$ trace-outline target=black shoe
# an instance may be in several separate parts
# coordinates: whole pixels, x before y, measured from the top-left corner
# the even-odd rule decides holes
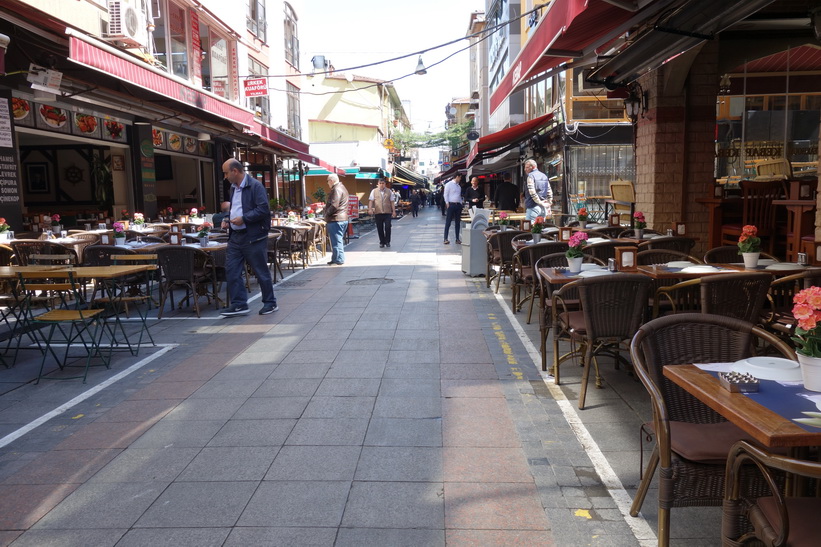
[[[380,248],[384,248],[385,246],[385,244],[380,243]]]
[[[275,304],[271,305],[272,304],[267,304],[263,306],[263,308],[259,311],[259,315],[267,315],[272,313],[278,311],[279,307]]]
[[[226,310],[221,312],[220,315],[228,317],[235,316],[243,315],[247,315],[250,311],[248,305],[243,305],[241,306],[231,306]]]
[[[457,239],[456,241],[456,245],[457,244],[461,245],[462,244],[461,240]]]
[[[451,243],[447,240],[443,240],[445,241],[443,243],[447,245],[447,244]]]
[[[385,246],[389,248],[390,248],[391,244],[390,246],[390,243],[386,243]]]

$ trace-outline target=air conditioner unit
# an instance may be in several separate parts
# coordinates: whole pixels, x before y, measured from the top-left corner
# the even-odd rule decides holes
[[[587,78],[593,69],[591,68],[586,68],[578,71],[577,79],[577,88],[579,92],[596,93],[604,93],[605,89],[602,84],[588,82]]]
[[[127,47],[145,47],[147,43],[147,22],[145,14],[140,12],[125,0],[108,0],[109,18],[109,22],[108,33],[105,34],[105,38],[123,43]]]

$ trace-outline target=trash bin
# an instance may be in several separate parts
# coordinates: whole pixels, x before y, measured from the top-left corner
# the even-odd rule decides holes
[[[484,234],[482,229],[472,229],[466,226],[462,233],[462,271],[469,276],[480,276],[486,274],[487,260],[487,239]]]

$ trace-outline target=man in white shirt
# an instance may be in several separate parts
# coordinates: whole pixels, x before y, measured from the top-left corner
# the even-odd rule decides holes
[[[457,244],[461,244],[460,235],[462,204],[462,189],[460,184],[462,175],[458,174],[445,185],[443,193],[443,200],[447,208],[445,229],[444,230],[444,244],[450,244],[448,237],[451,223],[455,222],[454,230]]]
[[[547,176],[538,170],[536,161],[532,159],[528,159],[524,165],[524,169],[527,176],[527,183],[525,194],[526,220],[531,221],[540,216],[549,219],[552,214],[552,190]]]

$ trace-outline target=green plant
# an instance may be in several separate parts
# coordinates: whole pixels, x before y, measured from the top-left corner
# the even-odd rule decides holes
[[[106,159],[102,153],[92,155],[89,165],[92,181],[94,185],[94,193],[95,199],[104,210],[111,210],[114,201],[113,178],[110,165],[110,157]]]
[[[318,187],[315,192],[311,195],[315,200],[316,202],[320,202],[324,203],[327,199],[327,195],[326,191],[322,188]]]

